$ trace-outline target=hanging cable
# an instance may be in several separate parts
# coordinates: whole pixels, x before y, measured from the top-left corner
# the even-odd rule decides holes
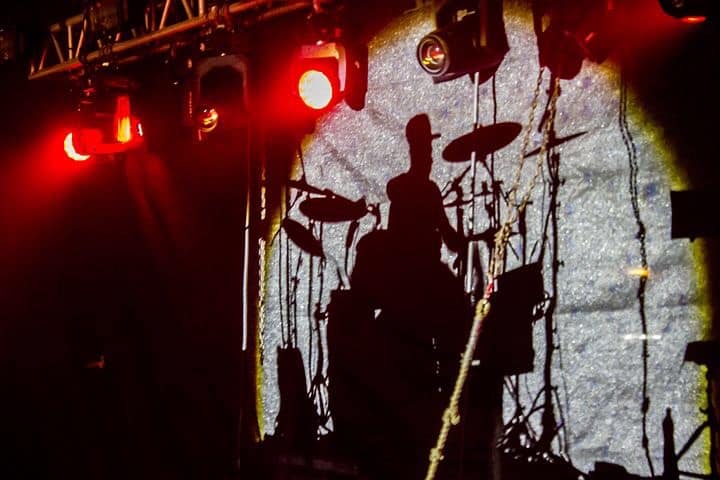
[[[283,230],[281,226],[277,233],[278,244],[277,248],[278,254],[278,273],[277,277],[278,281],[278,303],[283,347],[288,347],[290,343],[290,336],[289,321],[286,314],[287,302],[283,303],[284,292],[283,287],[283,266],[284,262],[283,235]],[[284,207],[286,202],[281,199],[282,207]]]
[[[639,204],[638,185],[638,174],[639,170],[637,156],[637,149],[628,124],[627,115],[628,98],[627,83],[624,72],[621,65],[620,80],[620,95],[618,123],[628,155],[629,173],[629,190],[633,214],[637,228],[636,238],[639,244],[642,272],[648,272],[648,266],[646,244],[646,229],[641,217]],[[655,476],[653,463],[651,457],[647,432],[647,420],[650,403],[650,399],[648,395],[648,367],[649,349],[647,323],[645,307],[645,298],[647,275],[640,275],[638,279],[637,299],[642,333],[642,362],[643,370],[641,411],[642,415],[642,445],[651,475]]]

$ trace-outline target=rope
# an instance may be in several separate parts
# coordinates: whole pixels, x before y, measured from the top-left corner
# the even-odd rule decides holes
[[[442,425],[436,445],[430,452],[430,464],[426,476],[426,480],[434,479],[441,460],[443,459],[443,453],[447,439],[451,426],[457,426],[460,422],[460,418],[458,405],[469,370],[480,333],[482,324],[490,311],[490,304],[487,298],[483,297],[476,306],[473,325],[469,339],[461,359],[460,370],[450,398],[449,406],[445,410],[442,417]]]
[[[458,405],[468,374],[483,324],[491,309],[489,298],[496,278],[501,274],[504,256],[512,228],[521,211],[526,208],[542,171],[545,154],[549,145],[550,135],[555,116],[559,91],[559,78],[556,77],[551,90],[549,117],[543,127],[543,139],[534,175],[520,203],[496,234],[488,275],[489,281],[484,297],[476,303],[474,319],[469,338],[460,362],[460,368],[448,405],[442,416],[442,425],[435,446],[431,449],[429,457],[430,461],[425,480],[433,480],[442,460],[450,429],[460,423],[460,418]],[[513,184],[509,194],[509,202],[511,206],[515,204],[522,170],[524,165],[534,118],[538,103],[543,73],[542,68],[539,73],[520,156],[520,160]]]

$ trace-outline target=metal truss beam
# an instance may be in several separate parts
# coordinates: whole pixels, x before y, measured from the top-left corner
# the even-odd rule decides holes
[[[84,65],[99,62],[108,57],[119,63],[130,63],[143,57],[137,50],[146,47],[151,47],[144,53],[154,53],[166,51],[185,33],[225,24],[230,19],[252,14],[252,21],[257,23],[290,13],[312,8],[312,0],[283,1],[279,0],[249,0],[236,2],[219,7],[215,6],[207,8],[205,0],[150,0],[146,6],[143,25],[132,26],[129,31],[117,34],[112,43],[104,45],[100,40],[95,49],[81,58],[81,52],[88,50],[86,33],[88,20],[81,14],[51,26],[49,30],[49,40],[37,60],[31,63],[29,79],[33,80],[82,69]],[[186,15],[184,19],[171,19],[169,13],[173,7]]]

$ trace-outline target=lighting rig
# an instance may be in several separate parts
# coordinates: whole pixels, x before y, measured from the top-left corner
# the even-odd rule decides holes
[[[206,35],[237,21],[246,24],[260,23],[277,17],[310,9],[313,3],[308,0],[254,0],[212,4],[204,0],[93,0],[87,11],[50,26],[47,41],[39,56],[31,63],[29,79],[33,80],[58,74],[82,71],[89,65],[120,65],[136,62],[149,55],[167,53],[182,46],[195,43],[199,36]]]
[[[312,1],[250,0],[228,3],[199,0],[91,0],[83,13],[50,26],[47,40],[39,56],[31,63],[29,79],[34,80],[63,74],[82,79],[117,71],[125,65],[136,63],[150,56],[165,55],[183,64],[183,124],[195,130],[195,138],[202,141],[219,129],[234,129],[247,124],[249,116],[248,94],[249,60],[244,54],[247,50],[233,48],[252,26],[285,15],[307,12],[304,40],[290,63],[288,99],[282,101],[285,109],[313,122],[318,116],[343,100],[353,109],[360,110],[364,107],[367,88],[367,47],[350,36],[343,1],[316,0]],[[81,150],[81,135],[74,135],[74,141]],[[224,46],[217,46],[217,38],[224,39]],[[228,78],[235,84],[228,85]]]
[[[254,25],[295,12],[312,11],[312,1],[252,0],[229,3],[200,0],[90,0],[83,12],[51,26],[47,40],[39,56],[31,62],[29,79],[35,80],[47,77],[65,75],[70,77],[83,93],[78,104],[74,131],[65,138],[64,147],[69,156],[77,160],[84,160],[93,155],[115,154],[136,147],[142,138],[142,127],[130,111],[130,94],[114,87],[106,88],[104,79],[117,74],[123,66],[139,62],[150,56],[166,55],[175,58],[177,52],[192,52],[185,56],[179,56],[189,74],[183,81],[185,98],[183,116],[184,124],[194,129],[197,139],[203,140],[218,128],[235,128],[247,122],[248,60],[231,48],[216,48],[217,38],[233,38]],[[118,117],[130,119],[129,130],[133,139],[129,140],[111,122]],[[0,37],[4,51],[12,52],[9,34]]]

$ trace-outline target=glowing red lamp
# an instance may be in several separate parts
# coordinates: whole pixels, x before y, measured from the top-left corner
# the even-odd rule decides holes
[[[92,156],[78,153],[75,147],[73,139],[73,132],[68,133],[64,140],[64,150],[69,159],[80,162],[88,160]]]
[[[127,144],[134,140],[134,135],[132,126],[133,120],[131,116],[130,103],[130,98],[126,95],[119,95],[116,100],[116,107],[114,119],[115,140],[121,144]]]
[[[96,112],[82,118],[78,127],[65,137],[64,148],[66,155],[71,159],[77,161],[84,161],[95,155],[112,155],[127,152],[140,146],[143,142],[143,128],[137,117],[131,115],[130,102],[128,95],[119,95],[115,100],[115,110],[110,114]]]
[[[321,110],[327,107],[335,96],[334,87],[328,75],[321,71],[312,69],[303,72],[298,81],[298,95],[306,106],[315,110]]]
[[[319,43],[301,46],[300,55],[295,63],[292,87],[302,107],[306,108],[313,112],[319,112],[331,107],[343,98],[347,84],[346,65],[347,61],[345,49],[342,45],[334,42],[317,42]]]

